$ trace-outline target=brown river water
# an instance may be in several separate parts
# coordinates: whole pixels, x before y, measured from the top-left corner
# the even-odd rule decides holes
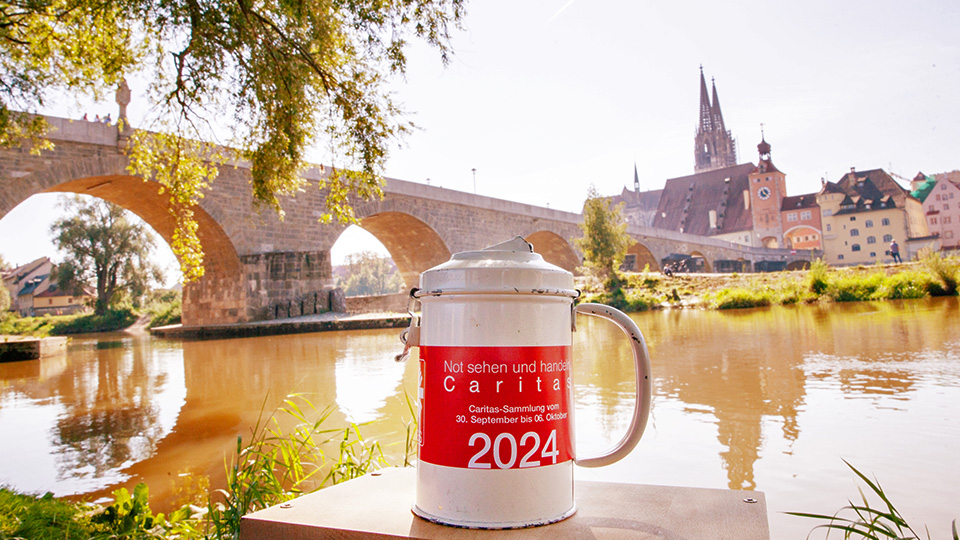
[[[960,514],[960,305],[955,298],[726,311],[678,310],[633,314],[646,338],[653,363],[654,392],[650,423],[640,444],[626,459],[606,468],[577,470],[578,479],[762,491],[766,494],[772,538],[804,538],[816,522],[783,514],[787,511],[832,513],[859,496],[854,475],[841,460],[846,460],[878,481],[923,538],[926,524],[933,538],[949,538],[950,522]],[[147,481],[157,510],[171,504],[173,489],[205,474],[215,488],[223,483],[224,460],[235,450],[237,435],[248,437],[262,410],[274,410],[288,393],[303,392],[317,406],[337,406],[328,422],[331,428],[361,422],[363,436],[381,441],[391,461],[402,458],[405,427],[412,418],[404,395],[416,395],[416,355],[403,364],[395,363],[399,330],[373,330],[223,340],[178,342],[122,333],[73,338],[66,356],[0,365],[0,483],[19,490],[101,500],[117,488]],[[608,322],[581,317],[573,346],[578,451],[595,454],[619,439],[632,414],[633,376],[627,340]]]

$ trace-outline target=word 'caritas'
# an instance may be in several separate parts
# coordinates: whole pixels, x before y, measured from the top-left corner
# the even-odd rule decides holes
[[[453,392],[457,387],[455,378],[448,374],[443,381],[443,387],[448,392]],[[481,393],[481,388],[480,381],[476,380],[469,380],[468,391],[472,393]],[[552,390],[557,391],[561,390],[561,381],[558,377],[552,380]],[[505,382],[502,380],[491,381],[494,385],[494,393],[501,393],[501,385]],[[537,377],[535,383],[537,392],[541,392],[544,390],[543,385],[543,381],[541,377]],[[518,377],[517,382],[517,392],[524,392],[523,381],[523,377]],[[566,389],[572,388],[572,378],[568,376],[566,379]],[[551,384],[548,380],[547,384]]]

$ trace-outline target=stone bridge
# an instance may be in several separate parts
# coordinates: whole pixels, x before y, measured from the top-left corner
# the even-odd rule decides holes
[[[248,168],[242,165],[221,167],[220,175],[198,208],[199,235],[206,255],[206,276],[184,287],[183,318],[184,326],[235,323],[326,311],[333,282],[330,251],[345,227],[318,223],[325,197],[315,186],[322,173],[315,167],[304,174],[313,187],[282,203],[286,214],[283,223],[269,210],[259,214],[253,210]],[[354,209],[362,227],[382,242],[396,263],[408,288],[417,285],[419,273],[448,259],[455,252],[481,248],[521,234],[550,262],[572,271],[582,262],[570,239],[580,236],[581,215],[388,178],[383,200],[357,203]],[[48,192],[80,193],[115,203],[140,216],[169,244],[175,225],[156,183],[129,174],[127,157],[118,149],[117,126],[49,117],[55,149],[36,157],[23,148],[0,150],[0,218],[33,194]],[[673,252],[704,257],[709,271],[711,261],[784,261],[810,258],[809,253],[792,254],[783,250],[758,249],[670,231],[634,227],[629,232],[638,242],[631,248],[637,267],[658,270],[664,257]]]

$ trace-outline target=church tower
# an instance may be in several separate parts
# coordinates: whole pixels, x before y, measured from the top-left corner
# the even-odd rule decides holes
[[[716,87],[712,80],[712,102],[708,94],[702,67],[700,67],[700,117],[695,139],[695,173],[704,172],[737,165],[735,144],[730,131],[726,130],[723,119]]]
[[[785,175],[774,166],[771,157],[771,147],[762,135],[762,140],[757,146],[759,154],[759,163],[748,176],[749,180],[750,207],[753,223],[753,230],[755,237],[764,247],[775,248],[784,246],[782,217],[781,212],[782,202],[787,194],[786,190]]]

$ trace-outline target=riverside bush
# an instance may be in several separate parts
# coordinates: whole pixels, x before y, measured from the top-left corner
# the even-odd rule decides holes
[[[102,316],[93,314],[76,316],[64,321],[56,323],[51,331],[52,335],[60,335],[117,331],[128,327],[136,321],[138,317],[131,307],[109,308]]]
[[[931,289],[936,287],[936,283],[933,277],[928,274],[914,270],[900,272],[890,276],[886,276],[881,287],[875,294],[880,299],[917,299],[926,297],[931,294]]]
[[[769,306],[773,303],[772,296],[769,291],[765,291],[759,292],[741,288],[728,288],[720,291],[712,297],[711,305],[717,309],[733,309],[757,307]]]
[[[829,281],[829,285],[826,292],[829,297],[838,302],[859,301],[863,301],[877,299],[875,295],[876,291],[881,288],[885,280],[885,275],[881,273],[877,272],[864,276],[861,274],[846,274],[833,276]]]
[[[153,315],[148,325],[149,328],[177,324],[181,324],[181,318],[182,300],[178,297],[168,302],[151,305],[149,311]]]

